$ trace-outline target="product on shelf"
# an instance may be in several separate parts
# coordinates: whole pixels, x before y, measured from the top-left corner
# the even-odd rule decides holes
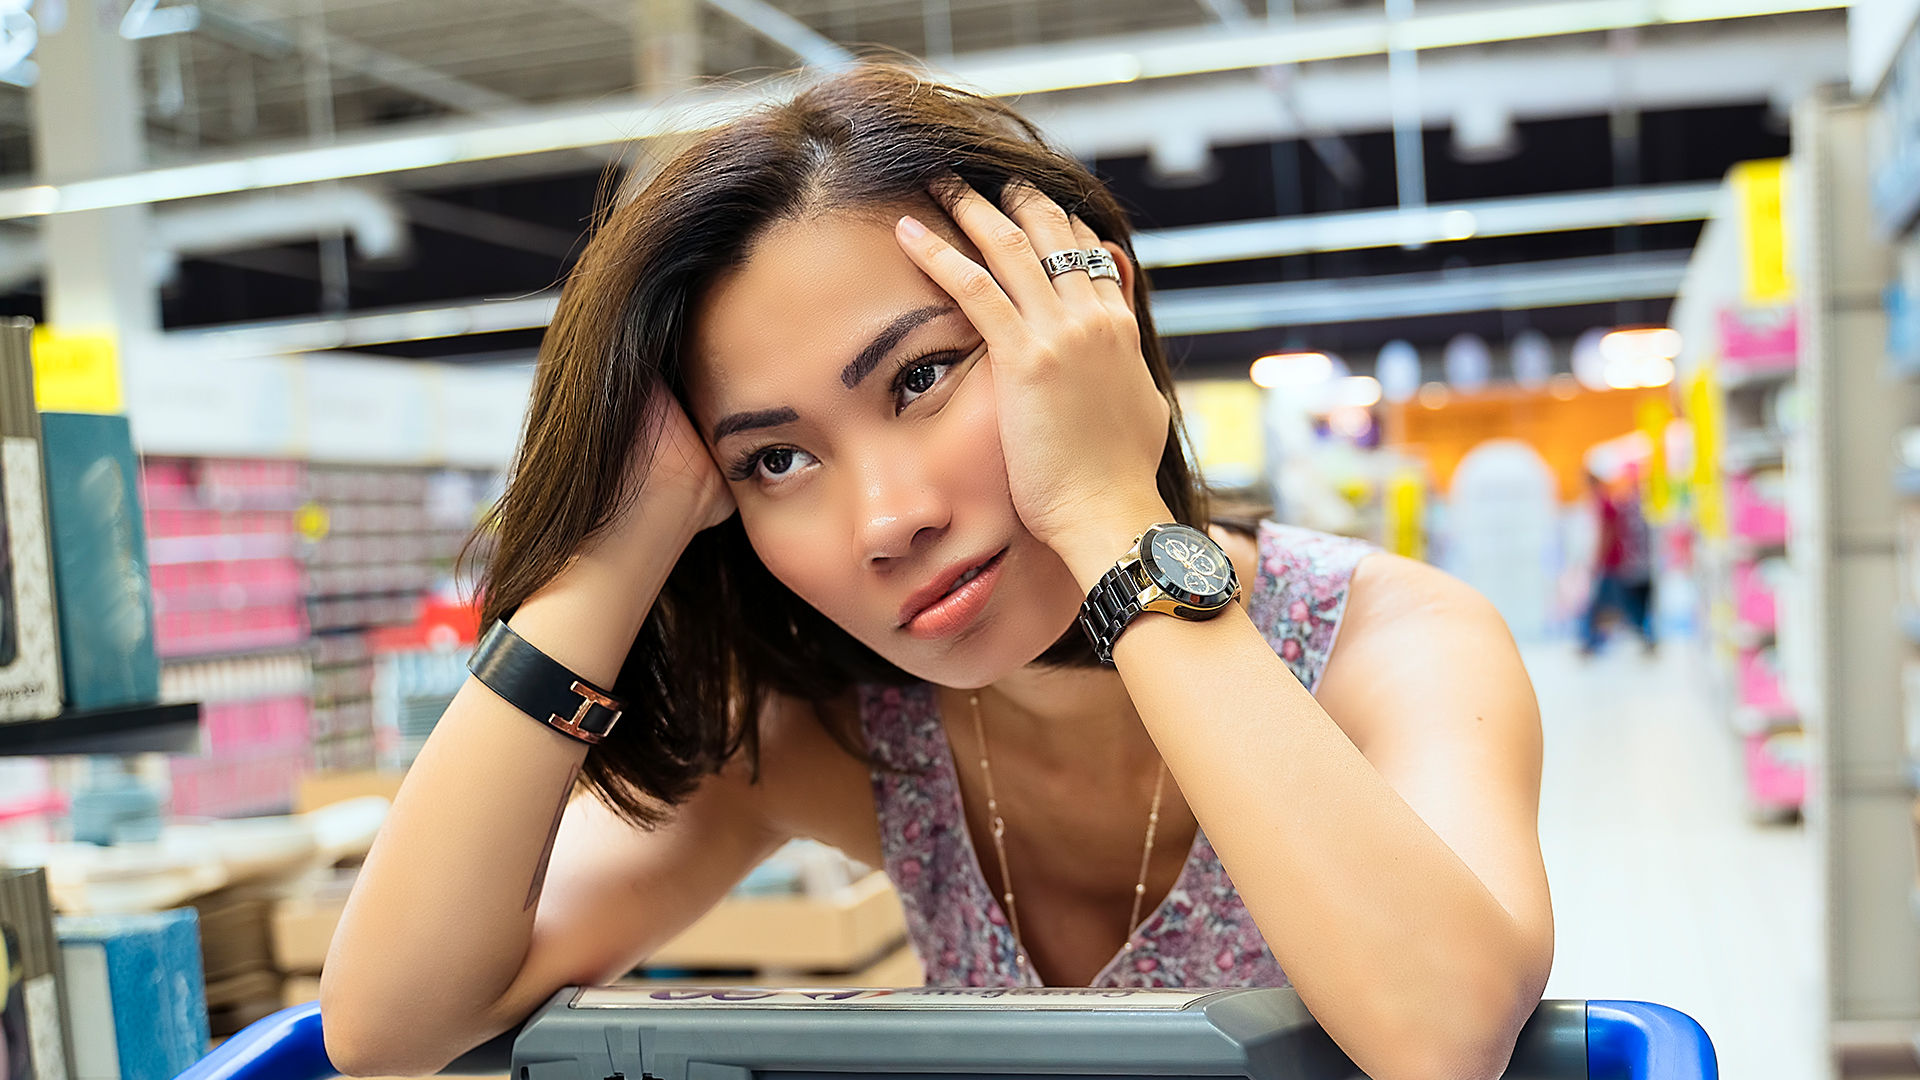
[[[153,602],[138,488],[139,468],[125,416],[48,412],[41,416],[46,489],[53,550],[65,699],[68,709],[93,710],[155,702],[159,696],[159,668],[154,639]]]
[[[1712,681],[1723,717],[1742,736],[1749,805],[1768,817],[1789,817],[1799,811],[1806,790],[1800,710],[1783,672],[1809,663],[1796,624],[1783,625],[1794,602],[1805,599],[1796,561],[1788,555],[1797,522],[1793,507],[1812,505],[1804,475],[1788,468],[1808,442],[1797,384],[1807,335],[1802,335],[1793,275],[1787,271],[1785,160],[1740,162],[1727,173],[1724,197],[1693,253],[1686,280],[1668,317],[1684,343],[1676,363],[1675,396],[1690,426],[1688,480],[1683,507],[1697,533],[1693,565],[1709,632]]]
[[[156,645],[162,659],[251,652],[300,645],[307,636],[294,518],[303,466],[289,462],[231,462],[149,458],[143,475],[156,613]]]
[[[1727,498],[1730,533],[1753,546],[1769,547],[1785,545],[1788,537],[1783,474],[1779,469],[1760,469],[1750,474],[1729,476],[1727,480]]]
[[[1764,634],[1773,632],[1777,619],[1777,608],[1773,583],[1785,570],[1784,564],[1778,559],[1757,560],[1739,560],[1733,563],[1732,574],[1733,605],[1735,616],[1739,623],[1750,631]]]
[[[1750,734],[1745,739],[1749,799],[1755,809],[1763,813],[1796,813],[1804,803],[1806,791],[1806,751],[1804,734],[1796,729]]]
[[[63,955],[78,1077],[117,1076],[122,1080],[170,1080],[205,1055],[209,1034],[197,918],[192,908],[148,914],[65,916],[56,920]]]
[[[52,562],[46,513],[40,418],[35,406],[31,354],[31,319],[0,320],[0,721],[43,719],[60,714],[62,695]]]
[[[382,653],[375,659],[373,685],[376,761],[382,769],[401,769],[410,765],[468,675],[466,665],[469,649],[419,649]]]
[[[1720,359],[1726,367],[1737,373],[1777,372],[1789,371],[1798,365],[1799,344],[1797,312],[1790,306],[1757,308],[1729,307],[1719,311]]]
[[[227,817],[285,811],[301,777],[311,769],[308,689],[311,682],[301,569],[296,553],[295,514],[303,498],[305,466],[295,462],[148,458],[143,473],[156,609],[156,643],[162,659],[161,696],[166,700],[202,702],[202,753],[170,757],[172,813],[192,817]]]
[[[376,668],[384,654],[421,650],[448,650],[473,640],[470,609],[451,598],[457,558],[466,544],[490,478],[456,470],[381,469],[314,466],[308,474],[315,522],[304,543],[309,617],[315,636],[314,764],[321,769],[397,768],[409,763],[451,697],[444,661],[393,661],[387,666],[389,687],[382,699]]]
[[[445,700],[408,693],[410,712],[392,711],[378,731],[374,689],[376,652],[454,648],[473,639],[471,607],[449,600],[455,558],[465,545],[491,477],[465,471],[158,457],[147,459],[143,478],[165,700],[204,702],[202,753],[171,758],[173,813],[210,818],[286,810],[305,776],[404,764],[437,718]]]
[[[1776,653],[1772,647],[1743,649],[1740,653],[1738,697],[1740,705],[1762,722],[1793,719],[1796,715],[1793,705],[1784,692]]]
[[[214,1036],[230,1034],[280,1008],[283,977],[274,964],[269,920],[278,889],[257,883],[222,889],[196,899],[192,904],[199,914],[202,959],[210,1030]]]
[[[6,1023],[8,1038],[0,1071],[14,1080],[61,1080],[75,1076],[72,1041],[65,1009],[59,950],[45,868],[0,870],[0,940],[5,952],[4,979],[0,979],[0,1023]]]

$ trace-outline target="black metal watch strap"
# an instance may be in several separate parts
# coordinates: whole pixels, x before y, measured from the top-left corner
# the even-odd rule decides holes
[[[571,737],[591,744],[603,741],[623,714],[621,703],[525,641],[503,621],[496,621],[483,637],[468,664],[469,672],[513,707]]]
[[[1138,601],[1142,586],[1135,574],[1136,561],[1129,559],[1117,564],[1101,577],[1082,604],[1079,622],[1090,641],[1099,660],[1104,664],[1112,665],[1112,648],[1120,635],[1142,611]]]

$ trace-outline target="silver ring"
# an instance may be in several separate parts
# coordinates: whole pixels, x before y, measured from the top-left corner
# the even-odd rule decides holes
[[[1065,249],[1048,254],[1041,259],[1042,265],[1050,279],[1059,277],[1063,274],[1076,271],[1089,272],[1089,265],[1087,251],[1079,249]]]
[[[1096,280],[1106,278],[1118,282],[1122,280],[1116,260],[1106,248],[1097,247],[1084,250],[1089,278]]]

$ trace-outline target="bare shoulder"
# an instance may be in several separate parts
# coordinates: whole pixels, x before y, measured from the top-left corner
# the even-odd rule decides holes
[[[1453,576],[1428,564],[1381,551],[1365,556],[1356,567],[1351,580],[1342,633],[1343,642],[1350,642],[1354,635],[1425,620],[1440,620],[1453,624],[1465,624],[1462,629],[1497,632],[1500,637],[1511,640],[1498,613],[1480,593]]]
[[[1476,590],[1437,568],[1395,555],[1378,552],[1360,561],[1353,576],[1338,642],[1328,662],[1317,696],[1360,748],[1405,735],[1433,735],[1448,726],[1442,716],[1476,726],[1508,727],[1516,732],[1537,731],[1537,706],[1517,646],[1497,610]]]
[[[872,794],[869,766],[864,756],[857,701],[852,692],[830,701],[815,702],[774,694],[760,718],[760,758],[754,796],[772,826],[785,833],[820,840],[874,865],[880,861],[878,822]]]

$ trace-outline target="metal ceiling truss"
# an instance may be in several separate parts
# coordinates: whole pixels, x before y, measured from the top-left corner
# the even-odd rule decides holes
[[[1390,46],[1429,49],[1562,36],[1612,28],[1725,19],[1831,8],[1832,0],[1561,0],[1554,2],[1439,10],[1392,22],[1379,18],[1304,18],[1263,33],[1231,31],[1223,27],[1021,52],[955,58],[947,73],[958,82],[1009,95],[1347,57],[1382,55]],[[606,146],[632,139],[702,130],[782,91],[777,80],[730,90],[690,91],[660,103],[602,101],[589,106],[514,109],[511,116],[475,122],[415,124],[394,133],[344,139],[335,146],[268,151],[56,186],[40,185],[0,190],[0,218],[16,218],[380,174],[517,155]],[[452,83],[396,63],[384,66],[362,53],[363,66],[451,93]],[[723,0],[736,6],[765,0]]]

